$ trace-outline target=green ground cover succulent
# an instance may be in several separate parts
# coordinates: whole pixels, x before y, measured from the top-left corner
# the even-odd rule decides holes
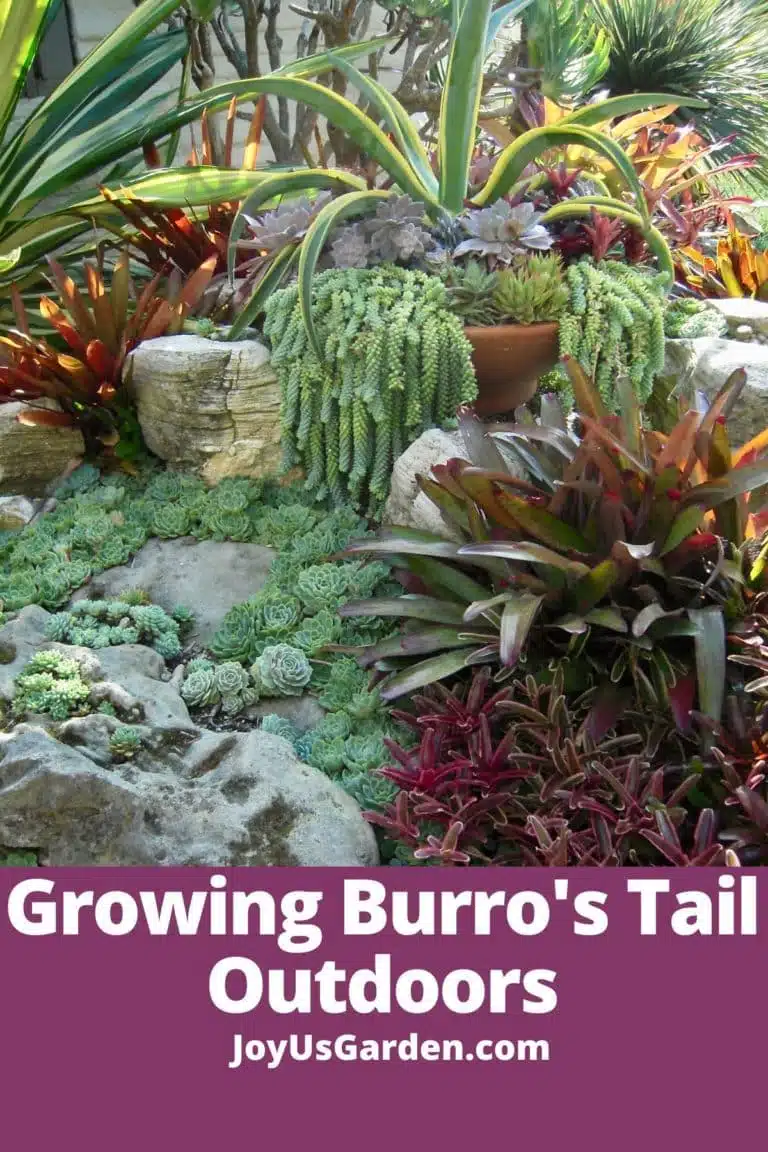
[[[75,660],[68,658],[56,651],[40,651],[33,656],[15,682],[12,708],[14,716],[21,719],[29,713],[50,715],[54,720],[63,721],[74,715],[81,715],[89,711],[90,685],[83,677],[81,665]]]

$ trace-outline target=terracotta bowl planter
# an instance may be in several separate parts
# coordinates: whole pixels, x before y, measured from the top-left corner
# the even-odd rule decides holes
[[[536,390],[538,377],[554,368],[559,358],[559,326],[556,322],[527,325],[510,324],[491,327],[466,327],[464,331],[473,348],[473,360],[478,386],[478,395],[475,406],[478,415],[487,416],[506,413],[531,399]]]

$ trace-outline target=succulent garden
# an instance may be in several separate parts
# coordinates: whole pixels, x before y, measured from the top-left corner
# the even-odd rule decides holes
[[[322,1],[307,8],[295,60],[279,58],[280,5],[146,0],[31,112],[21,94],[58,0],[0,8],[0,132],[0,864],[518,866],[750,866],[768,863],[768,348],[768,244],[762,214],[768,152],[768,4],[763,0],[594,0]],[[215,80],[211,40],[226,45],[238,79]]]

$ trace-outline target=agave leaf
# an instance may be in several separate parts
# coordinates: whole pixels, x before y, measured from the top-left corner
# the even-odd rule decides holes
[[[430,160],[413,120],[401,103],[387,89],[344,59],[330,52],[329,56],[335,69],[345,75],[378,113],[381,120],[392,134],[398,146],[406,156],[422,182],[436,199],[440,186],[431,165]]]
[[[319,362],[324,361],[324,350],[316,331],[312,314],[312,284],[317,264],[329,234],[341,220],[369,212],[381,201],[388,198],[390,193],[378,190],[353,192],[326,205],[318,214],[306,235],[301,247],[298,271],[299,295],[302,313],[308,336]]]
[[[725,692],[727,651],[725,621],[720,607],[709,607],[702,609],[688,609],[688,616],[695,629],[694,639],[699,711],[719,725],[721,718]]]
[[[0,140],[4,134],[22,90],[28,71],[32,64],[45,28],[47,12],[56,6],[57,0],[28,0],[24,3],[15,3],[11,0],[3,0],[0,4],[0,62],[3,84],[0,93]]]
[[[463,210],[468,190],[470,168],[476,144],[477,124],[483,89],[483,69],[486,43],[494,0],[474,0],[462,9],[458,25],[454,30],[440,110],[438,144],[440,179],[440,202],[449,213],[458,214]]]
[[[411,693],[430,684],[456,674],[469,666],[468,650],[463,649],[458,652],[445,653],[414,664],[402,671],[396,673],[381,683],[379,687],[381,698],[386,702]],[[489,653],[488,660],[492,658]]]
[[[291,244],[280,250],[269,263],[266,269],[256,282],[250,295],[238,312],[226,335],[226,339],[231,341],[236,340],[250,327],[255,319],[262,313],[271,294],[281,286],[290,274],[298,259],[299,244]]]
[[[682,102],[679,94],[661,93],[632,93],[608,98],[585,106],[567,114],[559,123],[564,124],[577,124],[590,127],[626,117],[646,109],[663,108],[667,105],[679,106]],[[710,106],[707,101],[686,97],[684,103],[686,108],[704,109]]]
[[[569,558],[535,542],[489,541],[487,542],[464,545],[459,548],[459,557],[484,556],[550,566],[573,575],[585,575],[590,573],[589,567],[581,562]]]
[[[515,182],[519,180],[527,166],[535,161],[542,153],[554,148],[578,145],[607,159],[622,177],[627,187],[634,197],[644,228],[650,227],[650,216],[643,189],[632,164],[624,150],[618,143],[602,133],[577,125],[564,126],[556,125],[532,129],[522,135],[502,152],[486,185],[473,201],[478,206],[489,204],[506,194]],[[618,207],[624,207],[617,201]]]
[[[543,597],[522,593],[513,597],[505,604],[502,614],[500,634],[500,656],[502,664],[512,668],[519,660],[536,616],[543,602]]]
[[[410,594],[392,598],[376,598],[352,601],[342,605],[338,612],[342,617],[373,616],[419,619],[435,623],[460,626],[464,623],[462,605],[432,597]]]

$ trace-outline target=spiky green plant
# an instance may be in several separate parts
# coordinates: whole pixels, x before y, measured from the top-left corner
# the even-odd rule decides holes
[[[322,500],[329,492],[335,503],[349,501],[374,513],[388,494],[391,469],[398,456],[425,429],[451,421],[460,404],[469,402],[477,395],[470,348],[458,319],[448,311],[446,289],[438,278],[388,265],[374,270],[329,270],[315,278],[313,292],[314,318],[324,346],[323,362],[317,358],[305,328],[298,286],[275,292],[267,305],[265,331],[273,346],[273,364],[281,382],[284,467],[302,466],[306,472],[306,489]]]
[[[764,0],[591,0],[590,13],[607,35],[610,48],[608,69],[601,82],[616,96],[645,90],[649,82],[653,88],[689,98],[678,114],[686,120],[694,119],[697,131],[712,142],[728,139],[728,143],[717,154],[717,162],[740,153],[755,153],[762,158],[749,172],[736,174],[739,181],[762,182],[768,172],[768,133],[764,112],[768,99],[768,3]],[[692,114],[692,101],[706,102]]]

